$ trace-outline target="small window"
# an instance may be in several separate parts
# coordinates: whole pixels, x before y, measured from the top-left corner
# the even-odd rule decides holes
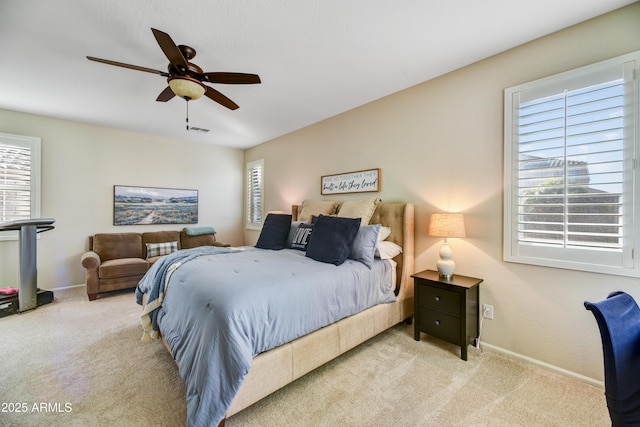
[[[7,134],[0,133],[0,222],[36,218],[40,218],[40,138]],[[0,240],[13,240],[18,238],[17,232],[2,232],[0,236]]]
[[[246,190],[247,194],[246,203],[246,228],[249,229],[260,230],[263,222],[263,184],[264,162],[262,159],[248,163],[246,169],[246,179],[247,185]]]
[[[636,159],[638,148],[638,90],[635,76],[640,56],[638,52],[505,90],[505,208],[504,257],[506,261],[623,275],[640,276],[640,270],[633,253],[640,239],[636,221],[638,174]]]

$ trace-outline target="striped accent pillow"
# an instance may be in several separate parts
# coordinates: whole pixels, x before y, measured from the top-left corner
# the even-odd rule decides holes
[[[146,243],[147,259],[154,257],[167,255],[178,250],[178,241],[173,241],[172,242],[150,243]]]

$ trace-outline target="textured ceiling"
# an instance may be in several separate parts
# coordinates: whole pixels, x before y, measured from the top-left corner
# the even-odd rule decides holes
[[[236,148],[253,146],[438,76],[526,42],[634,2],[626,0],[449,0],[314,0],[227,1],[215,0],[107,0],[0,0],[0,108],[33,113]],[[211,130],[207,133],[185,131],[186,101],[176,98],[164,104],[154,100],[167,85],[165,77],[88,61],[87,55],[165,71],[168,62],[152,35],[151,27],[167,32],[176,43],[189,45],[198,51],[193,61],[206,71],[256,72],[262,79],[261,85],[211,85],[241,106],[233,112],[204,97],[189,103],[189,125]]]

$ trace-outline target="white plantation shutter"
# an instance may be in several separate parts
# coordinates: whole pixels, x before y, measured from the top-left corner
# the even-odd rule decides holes
[[[526,263],[636,276],[640,273],[633,252],[638,243],[638,230],[634,223],[637,195],[638,173],[634,166],[638,143],[635,129],[638,124],[636,66],[640,55],[636,53],[509,89],[505,93],[505,260]]]
[[[258,160],[247,164],[247,172],[246,179],[247,185],[246,192],[247,196],[246,203],[246,227],[250,229],[260,229],[263,221],[263,170],[264,164],[263,160]]]
[[[4,134],[0,134],[0,222],[34,218],[39,217],[40,151],[40,138]],[[7,237],[0,234],[0,238]],[[2,233],[7,235],[11,233]]]

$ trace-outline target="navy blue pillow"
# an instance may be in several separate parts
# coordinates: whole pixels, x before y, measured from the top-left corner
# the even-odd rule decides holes
[[[350,218],[334,217],[321,215],[314,223],[313,232],[307,246],[306,256],[317,261],[339,265],[341,265],[349,256],[353,242],[358,232],[361,222],[361,218]]]
[[[290,214],[268,214],[263,225],[259,238],[256,244],[256,248],[279,250],[285,248],[287,238],[291,227],[292,215]]]

